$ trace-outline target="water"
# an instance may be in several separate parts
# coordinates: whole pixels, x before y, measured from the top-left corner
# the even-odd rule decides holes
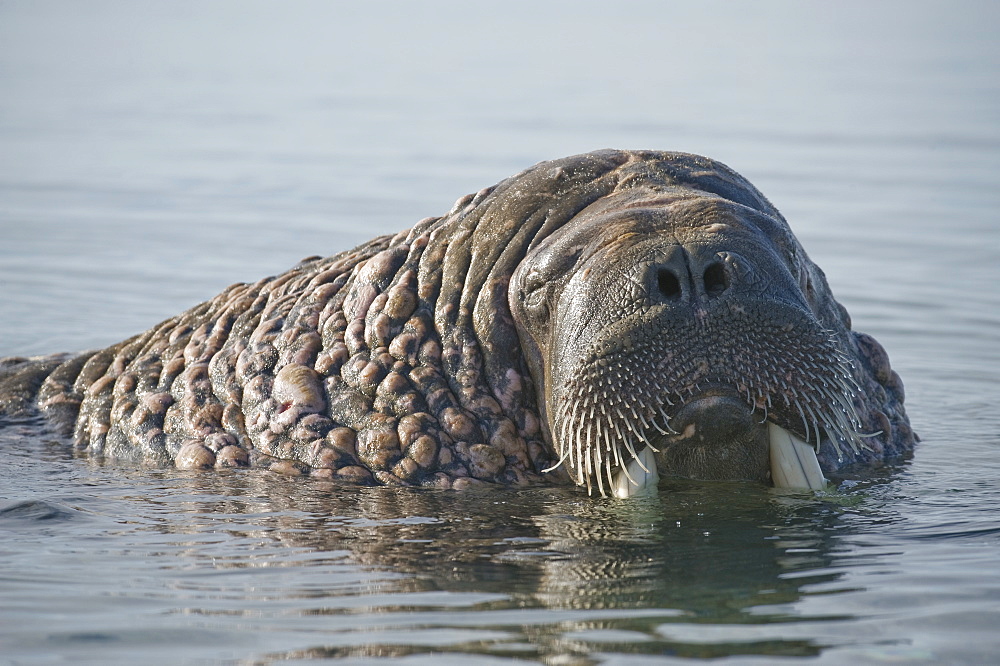
[[[988,663],[1000,652],[1000,462],[1000,343],[1000,44],[993,33],[1000,13],[993,3],[589,3],[469,3],[0,3],[0,355],[76,350],[110,344],[217,293],[228,284],[279,272],[306,255],[328,254],[448,209],[453,200],[541,160],[608,146],[686,150],[719,158],[747,176],[783,211],[858,327],[882,341],[906,384],[908,412],[923,440],[914,457],[826,497],[783,494],[744,484],[671,484],[656,498],[624,502],[589,498],[568,488],[471,492],[341,488],[254,472],[194,474],[95,465],[31,434],[6,429],[0,442],[0,663],[315,663],[331,659],[437,665],[455,663],[641,664],[700,657],[772,664],[776,655],[822,663]]]

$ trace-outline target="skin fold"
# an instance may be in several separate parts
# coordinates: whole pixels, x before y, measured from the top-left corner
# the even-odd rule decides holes
[[[607,150],[545,162],[457,202],[449,213],[330,257],[311,257],[281,275],[230,287],[218,296],[127,340],[97,352],[0,360],[0,423],[35,423],[69,439],[77,449],[102,458],[190,469],[253,466],[356,483],[457,487],[475,483],[575,483],[604,493],[623,468],[637,470],[636,453],[648,445],[660,476],[772,481],[768,450],[769,423],[809,443],[826,473],[848,464],[872,464],[909,452],[916,440],[903,409],[903,388],[882,347],[872,337],[851,330],[850,319],[777,210],[747,181],[717,161],[682,153]]]

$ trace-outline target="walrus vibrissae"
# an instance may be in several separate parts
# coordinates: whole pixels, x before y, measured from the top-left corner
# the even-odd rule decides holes
[[[462,487],[472,483],[572,483],[623,497],[655,486],[659,476],[755,480],[784,487],[819,488],[825,474],[847,464],[869,464],[910,451],[916,440],[906,417],[902,384],[877,341],[857,331],[778,211],[746,180],[717,161],[682,153],[608,150],[545,162],[460,201],[444,217],[424,219],[413,228],[329,257],[307,259],[282,275],[231,287],[215,298],[107,349],[82,354],[0,361],[0,419],[24,419],[40,412],[54,428],[93,455],[189,469],[254,465],[280,472],[363,483]]]

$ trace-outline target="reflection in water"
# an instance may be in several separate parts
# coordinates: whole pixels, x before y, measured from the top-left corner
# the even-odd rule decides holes
[[[784,577],[791,572],[828,565],[825,521],[833,516],[816,506],[803,505],[807,517],[798,517],[796,507],[776,503],[768,489],[750,484],[716,484],[673,488],[665,494],[634,503],[582,504],[569,516],[557,506],[548,505],[549,514],[537,519],[552,548],[566,556],[548,562],[538,598],[548,605],[595,608],[614,607],[664,607],[681,609],[692,616],[727,622],[740,621],[747,609],[760,604],[788,603],[797,599],[801,580]]]
[[[571,489],[473,490],[462,492],[406,488],[355,488],[314,481],[288,480],[253,471],[172,478],[170,495],[144,492],[127,500],[160,506],[132,508],[139,515],[159,514],[165,519],[148,526],[156,532],[191,535],[179,557],[216,569],[285,565],[295,569],[287,587],[255,590],[296,619],[322,632],[308,650],[275,651],[272,656],[404,655],[424,651],[425,640],[445,642],[433,648],[480,654],[590,654],[596,649],[642,653],[711,656],[727,654],[816,654],[823,648],[809,638],[758,638],[744,630],[745,640],[711,644],[664,638],[677,634],[669,627],[689,623],[758,627],[800,619],[790,609],[811,585],[835,592],[840,574],[834,564],[838,542],[844,535],[841,501],[786,494],[748,483],[664,483],[658,496],[628,501],[593,499]],[[235,553],[229,558],[197,536],[222,533],[232,542],[250,541],[258,554]],[[196,594],[182,612],[214,615],[233,612],[213,602],[202,608]],[[357,622],[359,614],[366,620],[345,630],[345,615]],[[470,604],[476,613],[460,612]]]

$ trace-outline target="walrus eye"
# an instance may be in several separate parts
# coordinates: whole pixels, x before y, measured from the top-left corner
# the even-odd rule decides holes
[[[548,301],[550,289],[550,284],[541,271],[531,269],[521,280],[521,284],[517,292],[524,313],[536,324],[542,323],[547,320],[549,314]]]
[[[545,288],[538,288],[526,293],[522,291],[522,301],[525,311],[536,321],[544,320],[548,315],[548,308]]]

